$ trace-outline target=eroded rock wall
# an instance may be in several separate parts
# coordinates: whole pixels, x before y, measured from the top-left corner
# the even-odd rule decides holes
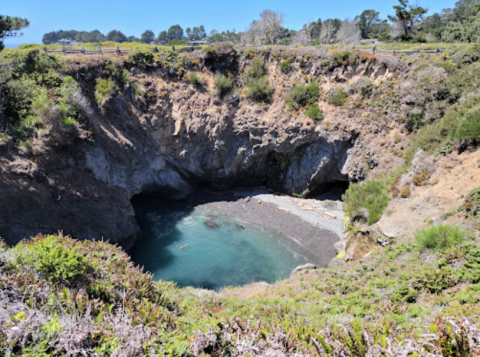
[[[271,104],[258,104],[246,99],[238,92],[221,102],[215,95],[213,76],[223,66],[207,59],[196,71],[207,81],[202,88],[194,88],[186,81],[160,69],[141,70],[137,68],[130,69],[129,83],[100,109],[97,105],[94,92],[96,80],[105,75],[105,68],[85,66],[70,73],[82,87],[83,103],[86,120],[82,125],[89,133],[88,140],[77,140],[72,148],[56,148],[39,159],[21,155],[13,149],[1,164],[2,172],[0,187],[0,231],[3,238],[12,244],[32,234],[59,231],[84,239],[105,239],[130,247],[139,230],[130,201],[134,195],[145,193],[157,194],[172,199],[182,199],[192,193],[198,184],[209,184],[221,189],[242,185],[250,186],[263,185],[278,191],[308,195],[319,193],[331,184],[362,179],[372,171],[367,156],[378,167],[379,150],[375,151],[373,136],[384,129],[392,137],[398,126],[395,122],[379,121],[366,125],[354,120],[353,108],[335,108],[322,99],[319,103],[325,114],[324,121],[314,123],[302,112],[290,113],[285,104],[285,98],[293,84],[317,78],[324,92],[335,85],[345,85],[363,76],[379,83],[392,78],[393,74],[383,65],[369,63],[350,65],[330,70],[313,58],[305,69],[295,63],[290,74],[278,71],[279,60],[267,60],[270,84],[275,88]],[[241,79],[250,63],[244,59],[237,60],[238,68],[237,78]],[[142,89],[143,96],[133,95],[131,83],[137,83]]]

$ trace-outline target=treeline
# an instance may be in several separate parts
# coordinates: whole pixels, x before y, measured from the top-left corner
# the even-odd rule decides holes
[[[146,30],[139,39],[133,36],[128,37],[121,32],[116,30],[110,32],[105,36],[97,30],[89,32],[83,31],[58,31],[45,34],[43,38],[43,44],[57,43],[62,38],[84,42],[101,42],[105,41],[124,42],[137,42],[175,45],[186,43],[193,40],[208,40],[208,42],[222,42],[226,41],[248,45],[300,45],[304,46],[337,43],[350,45],[357,44],[363,39],[376,39],[380,41],[440,42],[480,42],[480,0],[458,0],[453,8],[444,9],[440,12],[427,16],[427,9],[414,5],[409,4],[409,0],[398,0],[398,4],[393,7],[394,13],[386,18],[381,18],[379,12],[373,9],[366,10],[352,19],[343,19],[333,18],[308,22],[299,30],[289,29],[284,26],[286,22],[286,15],[277,11],[266,10],[261,13],[259,19],[254,20],[246,31],[237,33],[234,29],[220,32],[213,28],[208,34],[203,25],[196,27],[184,29],[178,24],[156,34],[151,30]]]
[[[107,41],[124,42],[140,42],[140,39],[134,36],[130,36],[128,37],[120,31],[114,30],[110,31],[107,35],[102,34],[99,30],[87,31],[82,31],[70,30],[68,31],[60,30],[47,33],[44,35],[42,40],[43,44],[54,44],[63,39],[74,40],[78,42],[91,43],[95,43]]]
[[[156,36],[152,30],[147,30],[143,32],[140,38],[133,36],[127,36],[123,33],[121,31],[115,30],[110,31],[107,35],[102,34],[99,30],[89,31],[80,31],[72,30],[66,31],[62,30],[50,32],[44,35],[42,40],[43,44],[53,44],[62,39],[74,40],[78,42],[89,43],[95,43],[107,41],[120,42],[118,43],[129,42],[156,43],[162,44],[171,43],[175,44],[176,42],[180,43],[195,40],[205,39],[207,34],[203,25],[192,28],[188,27],[184,30],[180,25],[173,25],[168,30],[162,31]]]

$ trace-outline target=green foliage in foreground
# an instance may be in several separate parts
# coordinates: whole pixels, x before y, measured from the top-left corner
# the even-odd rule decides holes
[[[410,242],[390,246],[374,253],[368,261],[350,263],[342,267],[303,272],[288,280],[280,281],[251,297],[236,297],[236,290],[229,288],[221,293],[200,295],[189,288],[179,290],[173,283],[152,282],[152,277],[133,265],[126,253],[108,243],[76,240],[58,235],[36,237],[13,248],[0,245],[0,255],[2,288],[9,296],[7,320],[0,322],[0,349],[16,356],[28,355],[59,356],[68,354],[70,346],[67,342],[73,333],[76,337],[76,349],[87,355],[116,355],[127,350],[136,356],[160,355],[173,356],[189,356],[203,354],[229,355],[244,344],[246,336],[255,336],[252,349],[274,348],[267,341],[277,336],[287,336],[288,349],[279,349],[286,354],[292,349],[312,356],[319,347],[328,354],[343,344],[347,356],[363,355],[377,343],[394,354],[402,350],[401,344],[404,339],[417,341],[413,348],[420,355],[433,349],[437,354],[448,348],[454,350],[460,346],[458,342],[431,340],[427,347],[422,342],[427,332],[448,335],[449,323],[461,329],[463,325],[457,320],[467,316],[473,324],[478,324],[480,313],[480,250],[476,243],[463,241],[439,251],[428,250],[436,258],[425,260]],[[201,344],[212,332],[215,337],[211,345]],[[13,327],[19,327],[17,334],[5,334]],[[452,267],[459,262],[465,263],[456,270]],[[463,356],[455,351],[449,356]],[[444,316],[453,317],[448,324]],[[336,321],[344,321],[342,328]],[[467,344],[461,348],[472,348]]]
[[[351,220],[354,220],[358,217],[363,217],[369,226],[377,222],[381,217],[384,210],[388,204],[389,200],[387,193],[386,181],[382,180],[373,180],[350,185],[348,189],[342,197],[344,204],[344,208]]]

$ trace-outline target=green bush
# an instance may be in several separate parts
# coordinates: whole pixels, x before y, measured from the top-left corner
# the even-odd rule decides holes
[[[334,61],[340,64],[348,60],[353,52],[346,50],[343,51],[333,53],[333,57]]]
[[[280,69],[283,73],[287,74],[291,69],[291,63],[289,59],[286,60],[281,62],[280,65]]]
[[[260,58],[255,58],[247,72],[245,81],[248,88],[246,95],[249,98],[257,102],[262,102],[267,103],[271,102],[272,92],[273,94],[273,89],[270,85],[267,75],[267,69],[262,59]]]
[[[446,225],[439,225],[437,226],[428,227],[418,232],[416,236],[416,241],[418,248],[422,251],[429,249],[441,251],[446,249],[453,245],[461,242],[468,233],[457,227]]]
[[[367,224],[371,225],[377,222],[381,217],[384,210],[388,204],[389,200],[387,194],[386,182],[383,180],[373,180],[360,183],[356,183],[351,185],[342,197],[344,204],[344,209],[352,221],[356,217],[363,217],[367,220]],[[367,218],[365,210],[369,212]]]
[[[343,104],[345,104],[347,98],[347,94],[345,92],[342,88],[332,89],[328,98],[328,103],[329,103],[336,106],[343,106]]]
[[[456,141],[464,139],[479,140],[480,138],[480,106],[473,109],[459,124],[456,130],[454,137]]]
[[[289,107],[292,107],[298,104],[303,107],[309,104],[314,104],[320,97],[320,90],[317,81],[312,81],[308,86],[302,85],[296,85],[291,89],[289,94],[286,99],[286,102]]]
[[[221,75],[215,75],[214,80],[214,84],[217,90],[217,93],[218,97],[222,98],[233,90],[233,82],[232,78]]]
[[[9,124],[15,125],[29,114],[32,103],[38,95],[42,92],[42,88],[36,85],[35,81],[27,78],[23,78],[18,80],[13,80],[8,83],[5,88],[6,95],[5,108],[6,117],[9,119]]]
[[[467,260],[463,267],[459,269],[458,274],[460,280],[465,281],[476,284],[476,283],[480,283],[480,248],[477,247],[472,249],[469,253],[468,251]]]
[[[246,93],[246,96],[251,99],[258,102],[263,102],[267,103],[271,102],[272,97],[273,89],[269,84],[268,78],[264,76],[258,79],[253,80],[253,79],[249,81],[249,87]]]
[[[151,51],[147,50],[138,50],[131,52],[128,57],[128,62],[129,62],[137,66],[141,64],[144,65],[150,64],[154,63],[155,59],[154,55]]]
[[[324,113],[323,113],[318,105],[319,104],[313,103],[315,104],[312,104],[306,109],[305,114],[309,117],[315,121],[316,121],[324,119]]]
[[[114,91],[115,86],[113,82],[110,78],[106,78],[108,79],[99,79],[96,86],[95,91],[95,97],[97,102],[100,107],[103,107],[107,100],[110,98]]]
[[[195,87],[197,87],[201,86],[205,84],[205,79],[200,77],[198,77],[196,73],[191,73],[189,77],[189,80],[191,84]]]
[[[21,254],[17,255],[16,263],[20,265],[32,265],[36,271],[42,275],[42,277],[54,283],[60,283],[72,285],[84,281],[87,274],[93,271],[92,267],[88,263],[78,252],[76,247],[70,250],[56,235],[52,235],[40,239],[33,243],[27,244],[24,246],[16,246],[21,250]]]
[[[267,74],[267,70],[265,65],[262,59],[257,57],[253,60],[251,65],[247,73],[247,78],[252,79],[250,78],[259,79]]]

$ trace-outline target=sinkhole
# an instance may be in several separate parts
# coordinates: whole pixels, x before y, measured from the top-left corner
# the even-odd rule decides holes
[[[257,211],[249,212],[257,201],[248,203],[225,193],[220,194],[213,192],[203,191],[184,201],[171,201],[149,196],[137,196],[132,201],[138,222],[143,231],[142,238],[135,245],[130,252],[133,261],[152,273],[155,280],[174,281],[180,287],[192,286],[198,288],[216,290],[230,286],[239,286],[261,281],[271,283],[288,277],[295,267],[309,262],[321,267],[326,262],[319,262],[319,257],[310,249],[282,232],[281,225],[289,222],[273,222],[269,225],[261,224],[272,218],[272,212],[259,219]],[[242,209],[247,213],[255,214],[255,219],[239,219],[235,213]],[[330,258],[334,256],[333,243],[339,238],[334,236],[327,253]],[[278,210],[264,204],[263,209]],[[292,217],[292,225],[296,222]]]

